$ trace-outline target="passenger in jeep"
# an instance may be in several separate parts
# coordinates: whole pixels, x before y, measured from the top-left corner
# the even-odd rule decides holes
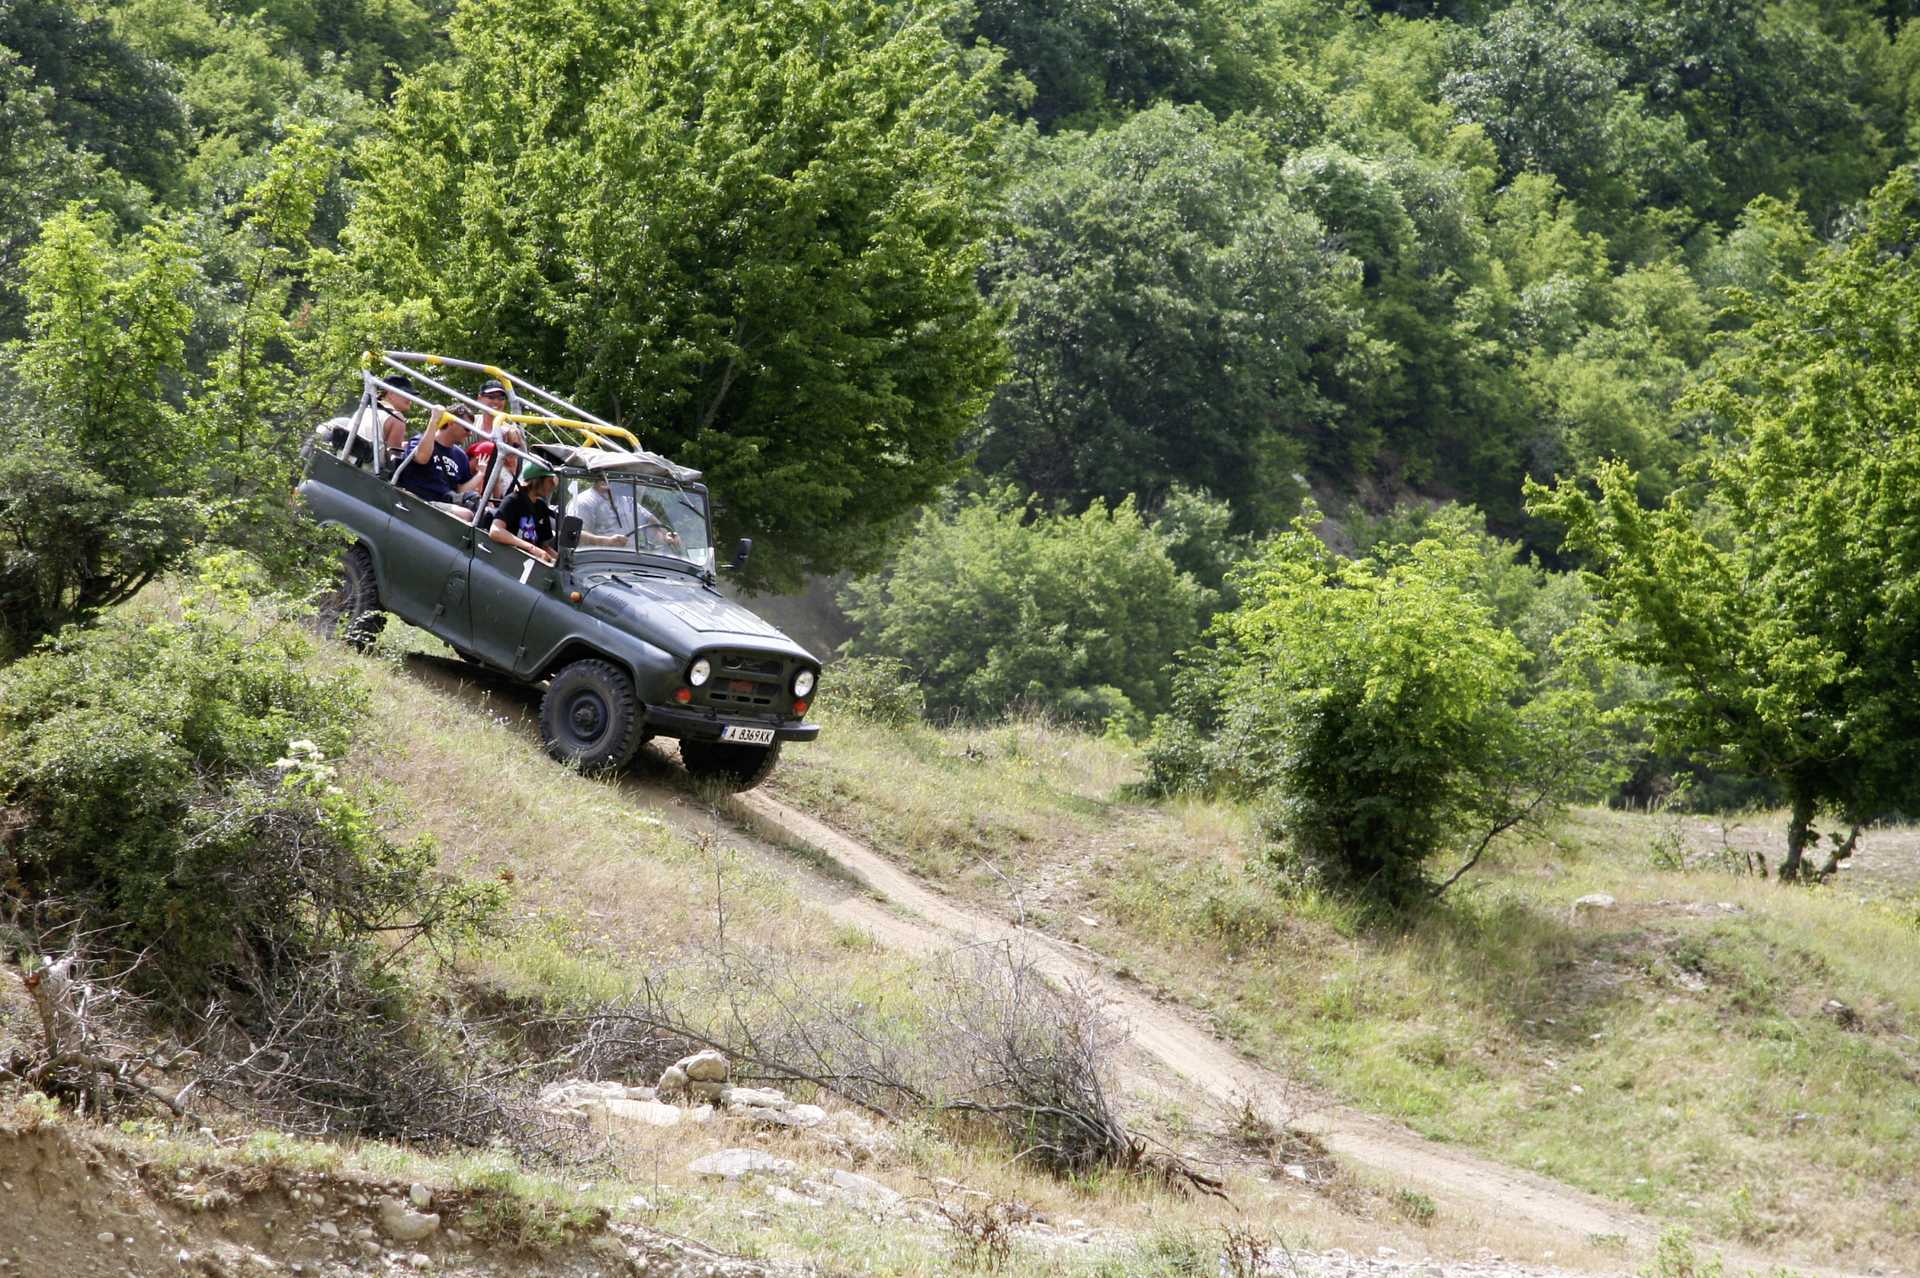
[[[515,546],[550,567],[554,564],[554,512],[546,501],[559,482],[553,472],[538,461],[529,461],[523,466],[521,484],[498,509],[488,531],[489,539],[496,543]]]
[[[466,522],[473,522],[474,512],[459,505],[459,490],[471,479],[472,467],[463,446],[471,436],[468,424],[460,418],[437,409],[429,429],[408,442],[406,460],[395,481],[397,486],[434,504],[437,508]]]
[[[521,458],[516,449],[525,449],[524,433],[517,427],[507,426],[500,433],[500,437],[509,447],[500,453],[500,464],[492,469],[491,478],[488,478],[489,462],[496,452],[496,440],[483,438],[466,449],[474,473],[462,490],[463,501],[467,493],[477,494],[476,508],[483,513],[482,525],[490,523],[491,513],[517,484]]]
[[[591,488],[575,497],[569,506],[567,513],[582,520],[581,542],[588,545],[623,546],[631,544],[634,524],[634,505],[630,491],[615,495],[605,476],[595,477]],[[643,511],[642,524],[660,522],[651,512]]]

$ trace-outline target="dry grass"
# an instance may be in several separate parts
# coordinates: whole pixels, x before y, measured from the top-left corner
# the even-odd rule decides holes
[[[845,724],[777,778],[781,793],[982,902],[1022,903],[1029,921],[1092,946],[1193,1007],[1256,1055],[1426,1131],[1722,1236],[1804,1255],[1920,1263],[1920,1179],[1911,1160],[1892,1155],[1920,1142],[1920,914],[1897,875],[1870,892],[1797,890],[1709,869],[1667,873],[1653,868],[1663,818],[1577,811],[1546,841],[1503,849],[1455,900],[1399,929],[1369,930],[1339,900],[1283,896],[1264,880],[1251,820],[1234,806],[1187,802],[1158,809],[1095,788],[1130,774],[1127,752],[1096,738],[1072,745],[1045,728],[1049,762],[960,746],[982,735],[892,734]],[[1615,910],[1573,921],[1569,903],[1593,891],[1617,897]],[[951,854],[956,846],[1003,869],[1004,881]]]
[[[396,624],[371,658],[329,650],[321,660],[356,666],[373,687],[373,719],[351,765],[389,788],[408,831],[433,834],[449,871],[505,879],[513,889],[514,935],[462,961],[475,985],[561,1009],[621,999],[648,979],[667,979],[689,953],[719,940],[788,958],[811,978],[881,1003],[906,986],[909,960],[876,948],[865,935],[835,925],[793,891],[789,876],[732,843],[717,826],[708,837],[685,837],[653,806],[657,792],[627,782],[585,780],[545,758],[521,719],[522,704],[507,692],[488,714],[488,693],[461,685],[455,668],[404,654],[438,646]],[[644,1222],[750,1255],[803,1259],[881,1274],[928,1275],[968,1271],[944,1228],[873,1219],[859,1211],[782,1207],[756,1185],[717,1187],[686,1172],[689,1161],[713,1149],[752,1143],[816,1168],[833,1164],[816,1145],[723,1122],[706,1126],[622,1131],[618,1183],[651,1201]],[[938,1180],[957,1182],[999,1201],[1019,1201],[1058,1221],[1086,1220],[1109,1232],[1104,1242],[1062,1253],[1038,1231],[1016,1239],[1006,1273],[1154,1273],[1140,1258],[1141,1238],[1171,1229],[1200,1236],[1216,1231],[1234,1210],[1131,1177],[1092,1175],[1064,1182],[1013,1162],[1006,1147],[962,1126],[931,1126],[898,1132],[899,1150],[865,1171],[910,1196],[926,1196]],[[1118,783],[1112,753],[1071,734],[1038,729],[974,738],[970,747],[1051,767],[1059,759],[1088,791]],[[373,1158],[394,1170],[420,1167],[416,1153],[395,1151]],[[1335,1215],[1317,1203],[1304,1219],[1321,1223]],[[1035,842],[1062,829],[1050,824],[1027,832]],[[590,1197],[598,1205],[613,1191],[604,1183]]]

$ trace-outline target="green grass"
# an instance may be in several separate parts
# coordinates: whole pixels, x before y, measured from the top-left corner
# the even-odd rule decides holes
[[[1123,798],[1135,761],[1123,746],[1038,725],[954,733],[837,722],[807,751],[795,751],[774,784],[782,796],[862,836],[946,886],[1092,946],[1210,1017],[1218,1030],[1274,1065],[1307,1075],[1358,1106],[1399,1117],[1417,1129],[1728,1238],[1831,1254],[1920,1262],[1920,1183],[1907,1151],[1920,1146],[1920,927],[1910,901],[1831,890],[1802,890],[1710,871],[1664,872],[1651,868],[1662,820],[1605,811],[1575,811],[1545,839],[1504,847],[1437,908],[1396,928],[1369,927],[1341,900],[1285,895],[1265,875],[1250,814],[1229,805],[1186,802],[1157,807]],[[1601,890],[1618,898],[1618,909],[1573,921],[1570,901]]]

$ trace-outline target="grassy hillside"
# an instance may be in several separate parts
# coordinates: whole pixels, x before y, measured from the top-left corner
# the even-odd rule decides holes
[[[898,999],[912,987],[916,961],[881,950],[864,932],[835,923],[810,900],[815,867],[733,832],[673,765],[643,757],[630,778],[588,781],[545,758],[525,717],[530,701],[520,690],[488,683],[457,663],[419,653],[440,646],[396,622],[372,658],[326,649],[321,660],[357,669],[373,691],[370,727],[348,768],[391,789],[393,815],[438,840],[446,869],[510,880],[515,918],[510,937],[462,956],[459,994],[531,1013],[563,1014],[627,996],[644,983],[682,980],[720,941],[789,965],[801,983]],[[1276,1195],[1256,1164],[1224,1165],[1235,1205],[1173,1193],[1149,1181],[1095,1175],[1064,1182],[1011,1160],[1008,1146],[956,1127],[917,1124],[894,1129],[895,1147],[860,1168],[910,1197],[937,1198],[961,1184],[1059,1223],[1080,1220],[1093,1241],[1064,1251],[1035,1244],[1017,1244],[1007,1273],[1176,1275],[1210,1268],[1225,1225],[1250,1219],[1265,1237],[1281,1238],[1268,1205]],[[613,1152],[617,1174],[578,1191],[578,1176],[526,1180],[534,1201],[607,1205],[638,1191],[651,1203],[643,1223],[752,1256],[813,1262],[876,1274],[929,1275],[972,1271],[964,1245],[943,1229],[771,1201],[758,1186],[713,1188],[684,1171],[689,1159],[726,1145],[757,1144],[807,1164],[821,1161],[817,1148],[715,1124],[714,1129],[623,1130]],[[1326,1203],[1295,1201],[1284,1235],[1289,1245],[1371,1246],[1399,1235],[1398,1217],[1379,1222]],[[1427,1234],[1436,1249],[1449,1247],[1449,1221]],[[464,1183],[474,1173],[459,1163],[450,1172]]]
[[[1711,824],[1592,810],[1571,813],[1545,840],[1507,845],[1438,908],[1402,928],[1367,928],[1337,900],[1283,896],[1262,874],[1255,815],[1242,808],[1194,801],[1156,807],[1123,798],[1135,762],[1126,747],[1032,723],[947,732],[834,722],[815,748],[794,752],[774,783],[779,795],[879,845],[930,879],[1102,952],[1144,981],[1197,1008],[1255,1057],[1308,1074],[1336,1097],[1711,1233],[1820,1258],[1920,1262],[1920,1180],[1906,1151],[1920,1136],[1920,910],[1913,895],[1916,838],[1884,830],[1868,838],[1879,870],[1870,889],[1791,890],[1713,868],[1719,841]],[[1617,907],[1572,918],[1573,900],[1603,891]]]

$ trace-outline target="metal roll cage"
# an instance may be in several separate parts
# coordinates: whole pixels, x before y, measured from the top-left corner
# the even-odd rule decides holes
[[[448,417],[459,417],[471,432],[495,444],[479,489],[483,497],[490,492],[505,452],[562,472],[582,469],[571,464],[580,449],[591,449],[595,468],[627,468],[656,473],[679,483],[698,479],[698,472],[679,466],[664,457],[644,450],[633,432],[602,419],[558,395],[494,365],[423,352],[371,350],[363,355],[362,392],[352,420],[366,422],[378,475],[382,444],[378,434],[381,395],[391,392],[431,410],[424,431],[437,432]],[[499,381],[507,389],[508,411],[497,412],[434,376],[428,369],[455,369],[482,374]],[[567,449],[565,458],[542,457],[532,453],[534,427],[546,428],[561,438],[537,446]],[[447,403],[436,403],[415,389],[400,388],[380,374],[384,371],[396,372],[445,396]],[[347,462],[359,436],[357,428],[348,430],[335,455]],[[527,447],[516,446],[505,438],[508,425],[524,427]],[[394,485],[414,459],[409,451],[385,479]],[[467,406],[472,417],[454,412],[454,404]],[[487,429],[478,423],[487,418]]]

